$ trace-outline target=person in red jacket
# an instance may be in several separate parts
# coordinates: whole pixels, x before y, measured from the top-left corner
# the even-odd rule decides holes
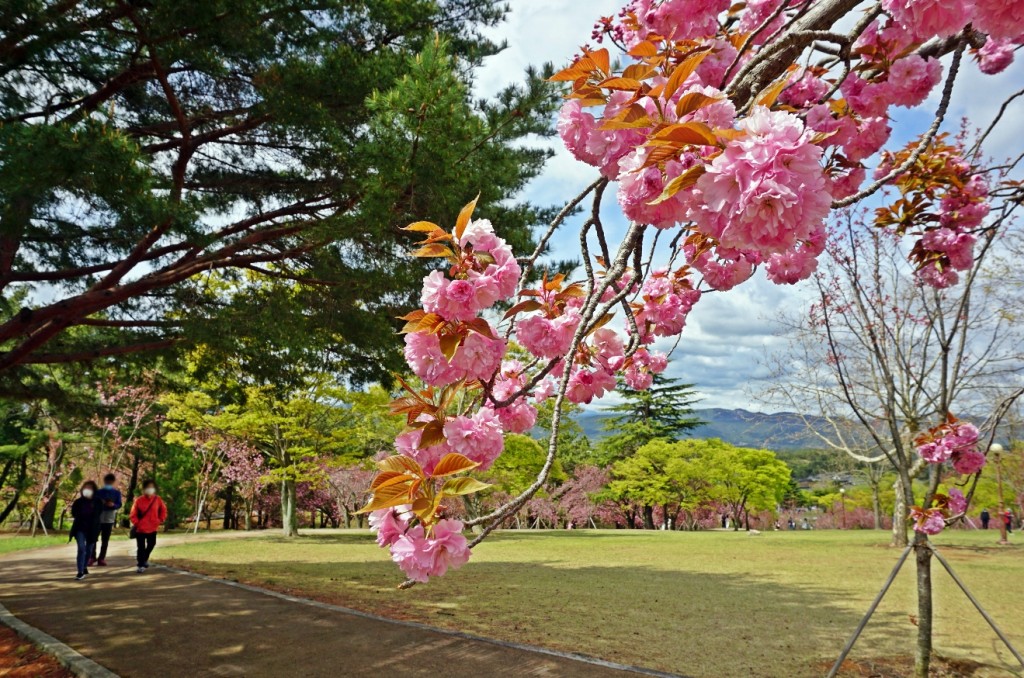
[[[155,481],[148,479],[143,482],[143,495],[134,500],[130,513],[130,521],[134,529],[137,546],[137,573],[143,573],[149,566],[149,558],[156,544],[157,531],[167,518],[167,508],[163,501],[156,493],[157,489]]]

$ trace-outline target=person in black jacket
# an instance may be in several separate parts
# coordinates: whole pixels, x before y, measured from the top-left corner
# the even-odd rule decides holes
[[[106,566],[106,556],[111,535],[116,519],[117,512],[122,506],[123,502],[121,492],[115,487],[116,477],[113,473],[108,473],[104,478],[104,485],[94,495],[97,499],[101,507],[99,540],[100,546],[97,556],[97,544],[93,543],[88,565],[97,564],[101,566]]]
[[[88,575],[88,558],[99,536],[101,507],[100,502],[96,495],[97,487],[95,482],[90,480],[84,482],[80,491],[80,497],[75,500],[71,507],[71,513],[73,520],[69,535],[69,542],[73,539],[77,542],[77,571],[76,580],[82,580]]]

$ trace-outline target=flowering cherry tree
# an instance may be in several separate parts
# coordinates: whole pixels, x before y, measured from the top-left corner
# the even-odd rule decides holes
[[[487,219],[473,219],[474,202],[465,207],[451,231],[428,221],[406,227],[424,238],[414,256],[443,258],[444,266],[424,279],[422,308],[405,316],[406,361],[424,386],[406,388],[392,410],[406,417],[407,429],[396,440],[397,455],[381,461],[366,508],[379,540],[412,581],[423,581],[467,562],[470,550],[542,488],[555,458],[562,403],[589,403],[613,389],[619,375],[633,388],[646,388],[667,363],[653,342],[682,333],[689,313],[706,293],[735,289],[761,268],[774,284],[792,284],[810,277],[829,240],[826,217],[892,186],[899,197],[878,210],[873,226],[905,237],[919,284],[940,288],[956,284],[959,273],[971,268],[977,230],[984,229],[993,196],[1019,193],[1018,183],[995,184],[978,168],[980,142],[972,149],[939,133],[968,53],[986,74],[1005,69],[1024,34],[1024,5],[996,0],[884,0],[877,4],[855,0],[632,0],[618,16],[599,20],[593,38],[606,47],[588,47],[552,79],[568,88],[557,129],[569,152],[601,175],[557,216],[532,254],[517,257]],[[553,396],[554,408],[547,460],[534,484],[489,514],[462,523],[448,516],[449,499],[487,487],[467,474],[488,468],[502,451],[503,433],[527,430],[536,418],[536,404]],[[537,285],[529,282],[542,250],[559,226],[590,195],[594,205],[580,232],[582,279],[543,275]],[[905,149],[888,149],[891,110],[921,105],[934,90],[940,100],[932,123]],[[619,243],[610,242],[602,223],[601,198],[613,180],[629,226]],[[964,427],[952,421],[924,444],[948,445],[961,464],[978,464]],[[926,649],[919,645],[918,674],[927,674],[930,651],[930,601]],[[512,337],[531,355],[529,361],[504,359]],[[946,497],[938,511],[955,510],[958,498]],[[495,304],[512,302],[498,323]],[[479,527],[471,543],[461,533],[469,526]],[[919,522],[934,530],[934,513]]]

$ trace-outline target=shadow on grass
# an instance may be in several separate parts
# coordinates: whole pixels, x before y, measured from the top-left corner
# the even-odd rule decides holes
[[[673,572],[647,567],[563,567],[557,563],[477,562],[455,574],[403,592],[393,588],[400,580],[391,562],[315,563],[305,561],[259,562],[229,565],[192,560],[177,563],[192,569],[392,618],[416,621],[486,637],[590,655],[617,662],[695,676],[820,676],[818,665],[836,655],[861,614],[834,603],[838,592],[809,582],[796,586],[750,578],[694,572]],[[878,635],[907,638],[906,616],[896,613],[879,613],[870,626]],[[865,654],[888,653],[889,647],[864,647]]]
[[[400,580],[392,563],[384,559],[358,562],[262,561],[256,542],[247,563],[230,564],[193,558],[174,562],[190,569],[398,619],[407,619],[487,637],[590,655],[617,662],[695,676],[817,676],[823,663],[834,657],[861,615],[861,606],[838,605],[844,592],[814,583],[813,572],[805,583],[784,584],[756,577],[658,569],[654,567],[570,567],[558,562],[478,561],[455,574],[403,592],[393,588]],[[81,584],[73,581],[48,558],[27,558],[6,564],[0,574],[0,599],[15,613],[125,676],[239,675],[252,676],[304,675],[600,676],[617,674],[590,665],[551,665],[552,658],[288,602],[249,591],[161,571],[136,576],[125,558]],[[904,613],[879,611],[856,654],[878,657],[906,654],[911,632]],[[303,546],[367,545],[366,534],[301,536]]]

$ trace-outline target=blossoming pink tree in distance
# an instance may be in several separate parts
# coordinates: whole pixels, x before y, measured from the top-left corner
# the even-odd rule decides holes
[[[811,276],[829,239],[827,217],[893,186],[898,197],[879,211],[874,226],[907,237],[919,284],[947,288],[972,266],[976,233],[990,227],[986,222],[992,201],[1019,196],[1019,185],[979,169],[981,140],[972,148],[940,135],[956,80],[973,58],[985,74],[1005,69],[1024,34],[1024,5],[996,0],[884,0],[878,4],[856,0],[632,0],[618,16],[599,20],[593,38],[610,46],[587,48],[552,79],[567,85],[557,130],[570,152],[601,175],[558,214],[532,254],[515,255],[487,219],[473,219],[474,202],[466,206],[450,231],[426,220],[406,227],[424,238],[414,256],[442,258],[444,266],[425,277],[420,309],[405,316],[406,360],[424,387],[408,385],[392,411],[406,417],[407,429],[395,440],[398,454],[380,462],[367,510],[378,539],[412,581],[424,582],[468,561],[471,549],[534,496],[553,465],[562,403],[589,403],[613,389],[620,374],[633,388],[645,388],[667,363],[652,343],[682,333],[688,314],[705,294],[741,286],[759,267],[776,284],[792,284]],[[447,516],[449,502],[487,486],[465,473],[487,469],[501,452],[504,432],[523,432],[533,425],[537,402],[555,398],[547,460],[535,483],[499,508],[463,523]],[[539,255],[565,217],[590,196],[593,206],[579,233],[583,272],[579,281],[548,275],[531,284]],[[892,110],[921,105],[934,90],[939,102],[932,123],[906,148],[886,151]],[[619,242],[611,242],[603,226],[600,200],[612,180],[629,227]],[[919,644],[918,674],[927,675],[930,652],[930,579],[919,626],[927,632],[927,648]],[[505,360],[508,344],[513,338],[530,354],[530,360]],[[949,511],[951,499],[927,496],[921,510]],[[927,538],[921,533],[918,581],[927,577]],[[513,306],[499,319],[492,309],[505,300]],[[471,543],[461,533],[466,527],[478,528]],[[960,437],[962,454],[973,444]],[[933,531],[937,518],[923,520]]]
[[[116,385],[113,375],[96,384],[97,397],[104,413],[95,415],[91,422],[100,434],[95,445],[86,445],[86,451],[90,477],[99,478],[110,472],[124,475],[136,458],[145,442],[143,435],[145,428],[160,421],[160,416],[156,409],[157,397],[152,374],[147,374],[136,384]]]
[[[224,465],[221,471],[221,476],[226,483],[232,484],[242,501],[243,529],[251,530],[253,509],[264,484],[263,478],[265,473],[263,454],[252,444],[242,438],[235,438],[224,449]]]

